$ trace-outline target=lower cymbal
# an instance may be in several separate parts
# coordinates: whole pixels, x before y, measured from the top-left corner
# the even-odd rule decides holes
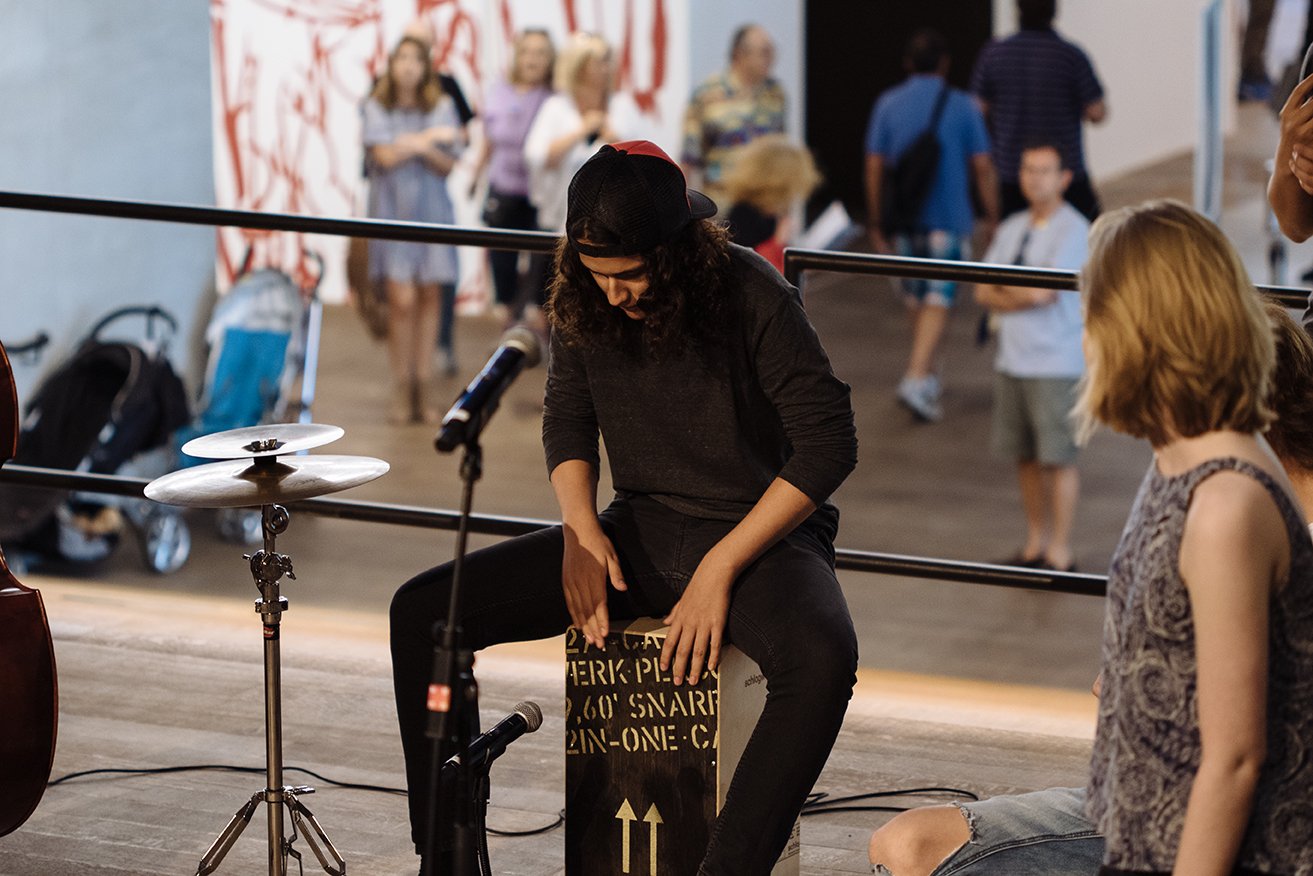
[[[243,507],[290,502],[340,491],[369,482],[385,474],[390,466],[386,461],[371,457],[336,455],[316,455],[252,460],[246,459],[225,460],[176,471],[156,479],[145,487],[145,496],[157,502],[188,507],[212,508]]]
[[[339,427],[325,424],[271,423],[228,430],[198,437],[183,445],[182,452],[193,457],[211,459],[237,459],[271,455],[285,455],[315,448],[332,442],[343,436],[344,430]]]

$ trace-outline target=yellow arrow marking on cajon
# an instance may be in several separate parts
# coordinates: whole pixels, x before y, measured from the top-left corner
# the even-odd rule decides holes
[[[627,798],[625,798],[615,817],[622,821],[622,872],[630,873],[630,853],[631,849],[630,838],[630,826],[632,822],[637,820],[636,814]]]
[[[653,876],[657,873],[657,841],[658,825],[664,823],[655,804],[652,804],[642,820],[650,824],[649,873]]]

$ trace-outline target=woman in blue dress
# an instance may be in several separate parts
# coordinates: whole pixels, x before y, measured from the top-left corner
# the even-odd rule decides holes
[[[464,137],[452,99],[442,89],[432,65],[428,45],[412,35],[403,37],[389,58],[387,70],[363,105],[362,135],[370,184],[369,216],[380,219],[452,224],[455,218],[445,181],[464,145]],[[458,276],[456,253],[453,246],[381,240],[370,240],[370,277],[385,280],[389,309],[388,349],[393,381],[389,417],[393,423],[437,421],[437,411],[430,402],[435,341],[450,375],[457,367],[452,338],[456,284]]]

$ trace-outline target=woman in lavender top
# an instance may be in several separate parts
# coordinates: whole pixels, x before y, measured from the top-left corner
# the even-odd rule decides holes
[[[386,74],[381,76],[363,107],[362,135],[370,186],[368,214],[374,218],[444,224],[454,223],[454,211],[444,182],[463,146],[464,136],[451,98],[443,92],[432,67],[428,45],[414,36],[403,37],[389,58]],[[371,278],[385,280],[389,307],[388,351],[393,380],[390,420],[397,423],[436,420],[437,410],[430,404],[434,342],[445,357],[448,374],[456,370],[452,336],[457,269],[456,250],[450,246],[371,239],[369,249]]]
[[[483,110],[484,135],[474,174],[475,186],[486,168],[488,180],[488,189],[483,212],[484,222],[491,227],[525,230],[537,229],[537,211],[529,199],[529,172],[523,156],[524,141],[539,109],[550,94],[550,81],[555,54],[551,39],[544,29],[526,29],[516,37],[508,78],[495,84],[485,99]],[[508,309],[516,297],[518,282],[518,252],[492,250],[489,256],[496,305]]]

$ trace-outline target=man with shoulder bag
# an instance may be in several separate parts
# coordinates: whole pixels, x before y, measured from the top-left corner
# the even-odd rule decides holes
[[[905,56],[908,79],[878,98],[867,129],[865,170],[869,236],[875,252],[915,257],[956,260],[962,258],[971,237],[975,217],[971,195],[973,184],[983,210],[984,236],[989,238],[998,221],[996,177],[990,156],[990,144],[981,113],[968,95],[946,84],[949,60],[944,39],[932,30],[921,30],[910,39]],[[912,279],[902,281],[912,324],[912,344],[905,372],[897,390],[898,399],[922,422],[934,422],[943,417],[936,355],[954,296],[955,282]]]

